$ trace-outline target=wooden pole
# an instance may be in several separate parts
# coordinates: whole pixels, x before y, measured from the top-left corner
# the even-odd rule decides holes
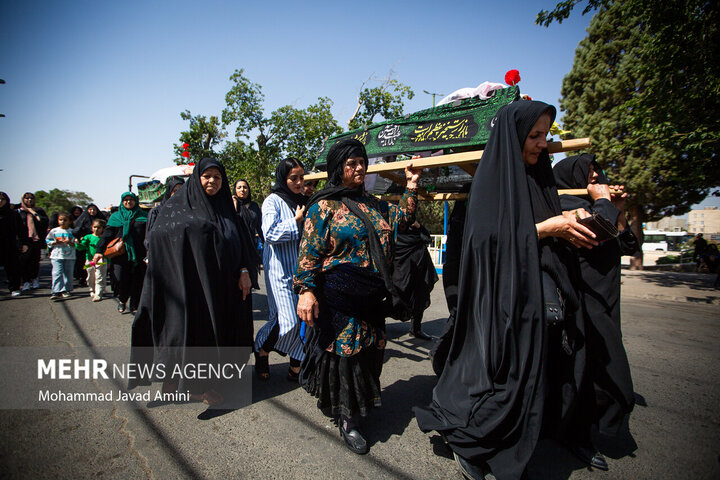
[[[375,174],[383,172],[402,171],[407,165],[411,164],[416,168],[429,168],[456,165],[462,168],[465,166],[473,166],[482,158],[483,150],[472,151],[425,158],[406,160],[372,165],[367,169],[367,174]],[[548,143],[548,149],[549,153],[555,153],[573,151],[583,149],[588,147],[592,144],[589,138],[567,140]],[[321,180],[327,178],[327,172],[320,172],[306,175],[304,180]]]

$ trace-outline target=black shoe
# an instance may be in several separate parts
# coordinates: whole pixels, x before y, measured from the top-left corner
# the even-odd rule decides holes
[[[495,477],[490,472],[486,472],[481,466],[474,465],[464,458],[453,452],[453,456],[457,465],[460,469],[462,474],[466,479],[473,480],[495,480]]]
[[[341,435],[345,442],[348,449],[357,454],[366,454],[369,449],[366,440],[362,436],[357,428],[352,428],[349,432],[344,430],[341,424],[340,429]]]
[[[125,313],[126,309],[126,307],[124,303],[119,303],[117,307],[117,311],[121,314]]]
[[[430,340],[433,338],[432,337],[426,334],[420,329],[416,330],[412,330],[409,332],[410,336],[423,340]]]
[[[608,471],[609,467],[603,455],[592,446],[583,446],[575,444],[568,447],[569,451],[579,459],[590,466],[604,471]]]

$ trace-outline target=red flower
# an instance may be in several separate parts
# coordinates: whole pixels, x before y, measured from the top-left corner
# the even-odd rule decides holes
[[[189,158],[189,152],[187,151],[183,151],[181,155],[183,156],[181,157]]]
[[[521,78],[520,79],[519,71],[515,69],[513,69],[508,71],[505,75],[505,83],[506,83],[511,86],[517,85],[520,82]]]
[[[182,146],[183,149],[186,150],[189,148],[189,144],[187,143],[183,143]]]

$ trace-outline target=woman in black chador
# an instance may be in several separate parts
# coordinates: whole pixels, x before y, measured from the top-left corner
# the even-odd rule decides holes
[[[420,329],[424,311],[430,306],[430,295],[438,276],[427,248],[432,240],[430,234],[427,229],[416,221],[403,232],[398,233],[395,243],[392,280],[397,289],[400,296],[408,305],[412,316],[411,320],[410,335],[416,338],[424,340],[432,339]]]
[[[489,470],[500,480],[522,478],[544,424],[557,428],[571,416],[584,366],[581,318],[574,315],[579,305],[573,286],[573,255],[571,244],[590,247],[596,244],[590,231],[578,223],[574,214],[562,214],[547,150],[546,137],[555,116],[555,107],[535,101],[517,101],[500,110],[473,181],[468,202],[462,249],[455,330],[446,364],[433,393],[433,401],[429,408],[416,408],[417,422],[423,431],[437,430],[446,439],[465,475],[480,479]],[[561,291],[566,303],[566,320],[560,326],[546,327],[542,274],[547,275]]]
[[[634,394],[629,364],[622,341],[620,307],[620,265],[621,255],[633,255],[638,249],[638,243],[622,211],[627,197],[623,186],[608,186],[609,181],[595,159],[595,155],[584,154],[564,159],[552,169],[559,188],[575,189],[587,188],[590,198],[567,195],[560,196],[563,210],[584,209],[602,216],[617,226],[620,233],[618,237],[590,250],[583,248],[578,250],[582,280],[579,284],[579,290],[582,296],[586,321],[587,369],[588,382],[592,382],[597,411],[595,421],[601,433],[612,436],[617,434],[622,425],[624,416],[632,411],[634,404]],[[611,196],[610,189],[622,192]]]
[[[229,347],[252,346],[253,323],[244,313],[243,303],[252,286],[257,286],[254,262],[250,261],[253,248],[248,233],[235,213],[224,167],[216,159],[206,158],[200,161],[186,184],[165,202],[154,223],[149,248],[150,258],[142,298],[132,329],[132,363],[148,364],[154,362],[164,364],[169,373],[176,365],[184,366],[196,351],[188,351],[187,347]],[[195,399],[214,405],[224,402],[217,382],[181,378],[177,380],[164,379],[163,393],[191,391]],[[197,359],[205,363],[215,363],[222,359],[222,350],[216,350],[219,357]],[[131,381],[129,387],[150,383],[148,379]],[[232,362],[242,362],[240,358],[233,358]],[[136,347],[155,347],[151,349],[142,349]]]

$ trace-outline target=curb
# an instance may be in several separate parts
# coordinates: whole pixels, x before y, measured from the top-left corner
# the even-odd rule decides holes
[[[680,296],[672,296],[660,294],[645,293],[643,294],[629,294],[622,292],[622,298],[630,298],[648,300],[656,300],[686,303],[713,305],[720,305],[720,297],[708,297],[704,298],[700,297]]]

